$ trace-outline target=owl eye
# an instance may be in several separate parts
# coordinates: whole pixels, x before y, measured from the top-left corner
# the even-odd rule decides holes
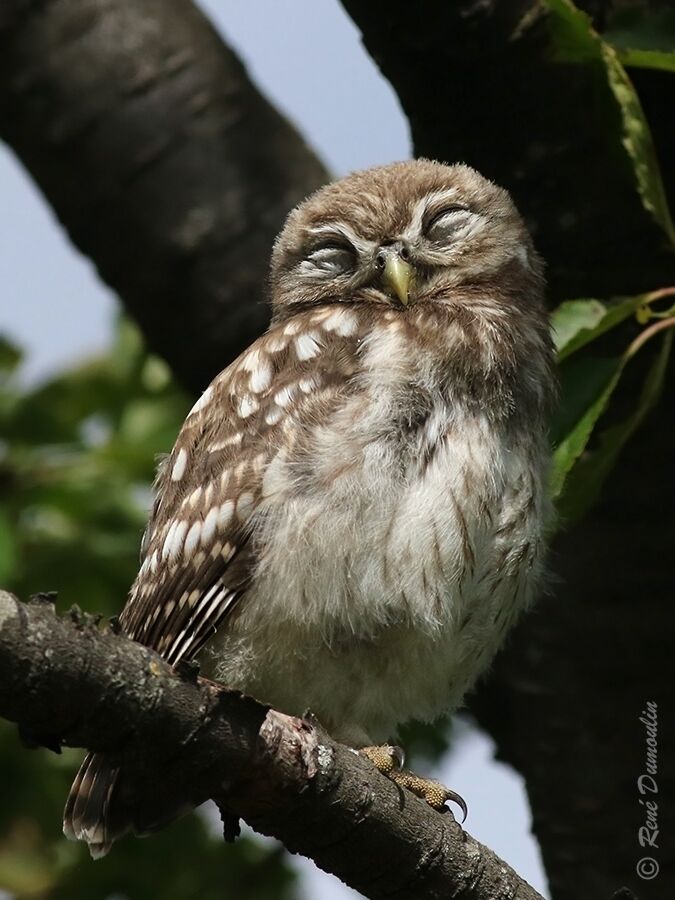
[[[354,249],[343,244],[335,242],[328,242],[312,248],[305,260],[321,272],[332,275],[345,274],[353,270],[356,263],[356,255]]]
[[[448,239],[457,231],[467,223],[467,220],[473,215],[468,208],[460,203],[444,208],[434,215],[429,221],[424,229],[424,233],[428,239],[437,242],[442,242]]]

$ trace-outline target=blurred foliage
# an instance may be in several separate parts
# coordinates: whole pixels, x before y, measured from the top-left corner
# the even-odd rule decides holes
[[[0,584],[25,598],[35,591],[58,590],[61,609],[73,604],[108,615],[118,612],[136,571],[140,537],[146,517],[157,454],[170,449],[190,402],[175,386],[164,363],[146,353],[135,327],[121,320],[110,352],[64,373],[37,388],[26,389],[19,380],[21,352],[0,339]],[[68,750],[61,756],[23,749],[13,727],[0,722],[0,886],[20,898],[63,898],[89,900],[161,897],[171,900],[198,898],[293,898],[297,891],[281,850],[246,838],[227,846],[201,816],[192,815],[145,842],[124,839],[109,857],[93,866],[84,847],[66,843],[60,832],[61,809],[80,754]],[[647,284],[641,296],[613,299],[574,299],[560,305],[553,317],[562,389],[561,403],[551,425],[555,449],[552,485],[563,527],[569,527],[596,500],[620,452],[664,390],[675,322],[675,286]],[[612,97],[621,112],[616,140],[624,149],[635,173],[635,187],[647,212],[661,225],[664,240],[675,246],[675,233],[650,129],[626,67],[639,66],[675,73],[675,13],[667,11],[651,19],[629,7],[614,18],[606,34],[598,34],[587,16],[567,0],[545,0],[556,58],[567,64],[603,66]],[[412,726],[405,728],[401,739],[415,759],[435,759],[448,748],[448,727]]]
[[[24,598],[38,591],[55,589],[61,610],[76,602],[83,608],[109,615],[119,612],[137,568],[140,539],[150,502],[150,487],[158,454],[170,449],[191,401],[175,387],[165,363],[145,353],[139,333],[130,323],[120,321],[111,351],[33,389],[25,389],[19,380],[21,353],[5,340],[0,342],[0,584]],[[67,843],[60,832],[63,802],[82,753],[68,750],[59,757],[45,750],[29,751],[21,745],[15,727],[0,721],[0,887],[18,897],[84,900],[164,898],[168,900],[224,900],[229,897],[291,900],[298,895],[282,850],[246,837],[229,846],[200,814],[193,814],[145,842],[127,838],[105,860],[93,865],[84,846]]]

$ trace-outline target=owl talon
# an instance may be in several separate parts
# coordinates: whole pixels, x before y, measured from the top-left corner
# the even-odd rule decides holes
[[[381,773],[390,777],[393,772],[402,770],[405,759],[404,752],[401,747],[394,745],[378,745],[361,748],[358,752],[372,762]]]
[[[442,810],[448,801],[456,803],[462,811],[463,815],[462,824],[466,819],[469,810],[466,803],[458,793],[433,780],[421,777],[408,770],[402,768],[404,761],[404,754],[400,747],[385,745],[362,748],[358,752],[371,761],[379,771],[400,787],[410,791],[425,801],[433,808],[437,810]]]

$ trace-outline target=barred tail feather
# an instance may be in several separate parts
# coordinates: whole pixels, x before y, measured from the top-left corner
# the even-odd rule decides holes
[[[85,841],[89,846],[91,856],[95,859],[106,855],[114,842],[127,829],[117,827],[112,831],[110,825],[110,804],[119,772],[102,754],[87,754],[77,774],[70,791],[64,811],[63,830],[68,839]]]

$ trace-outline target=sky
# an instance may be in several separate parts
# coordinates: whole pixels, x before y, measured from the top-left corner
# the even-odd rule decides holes
[[[336,0],[201,0],[200,5],[244,61],[252,78],[277,107],[295,123],[336,176],[358,169],[411,156],[408,126],[393,92],[359,42],[360,34]],[[0,279],[3,299],[0,308],[0,331],[21,345],[28,355],[23,378],[33,382],[107,346],[117,300],[97,278],[93,266],[70,245],[54,216],[9,150],[0,144]],[[492,760],[492,741],[469,723],[460,724],[456,751],[431,774],[464,796],[470,809],[466,826],[475,837],[496,851],[541,893],[549,896],[538,848],[530,833],[530,815],[521,779],[510,768]],[[317,870],[311,862],[295,858],[304,876],[305,900],[344,900],[359,896]]]

